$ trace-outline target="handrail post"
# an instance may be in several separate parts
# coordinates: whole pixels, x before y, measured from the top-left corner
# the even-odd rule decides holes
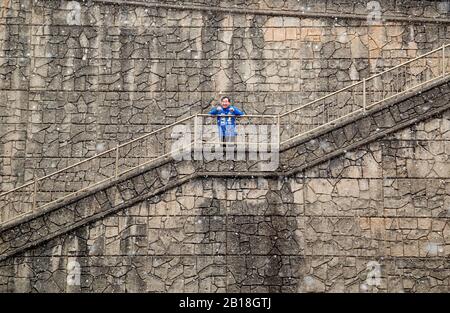
[[[281,118],[279,113],[277,116],[277,126],[278,130],[277,128],[278,134],[277,151],[279,151],[281,140]],[[271,152],[273,148],[274,147],[271,147]]]
[[[119,153],[119,145],[116,146],[115,161],[115,176],[113,177],[117,178],[118,176],[118,169]]]
[[[445,76],[446,72],[446,64],[445,60],[446,62],[445,54],[446,50],[445,52],[445,44],[443,44],[442,49],[442,76]]]
[[[202,125],[203,117],[198,115],[197,113],[194,117],[194,130],[193,137],[194,135],[193,144],[193,156],[194,160],[202,160],[201,146],[201,139],[200,142],[201,136],[201,132],[199,132],[199,127],[203,126]]]
[[[367,100],[366,96],[367,98],[366,85],[366,78],[364,78],[363,81],[363,109],[364,113],[366,110]]]
[[[197,145],[197,134],[198,128],[197,130],[198,124],[197,125],[198,121],[198,115],[197,113],[194,117],[194,139],[193,137],[194,150],[195,152]]]
[[[34,178],[34,182],[33,199],[33,206],[32,210],[33,212],[36,211],[37,199],[37,181],[35,176]]]

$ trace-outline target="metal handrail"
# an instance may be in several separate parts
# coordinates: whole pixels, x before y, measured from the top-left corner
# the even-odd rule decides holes
[[[191,115],[191,116],[175,122],[169,125],[163,127],[134,139],[123,144],[117,145],[117,146],[106,151],[100,153],[81,161],[64,168],[60,170],[42,177],[33,180],[23,185],[8,191],[1,194],[0,193],[0,197],[4,196],[18,190],[29,186],[36,182],[38,182],[56,175],[68,170],[85,163],[92,160],[100,157],[117,150],[117,149],[121,148],[138,141],[146,138],[152,135],[174,126],[184,122],[195,117],[195,115]]]
[[[369,108],[412,90],[432,81],[447,75],[447,68],[449,64],[446,65],[446,60],[449,61],[445,54],[446,48],[450,47],[450,44],[444,44],[444,45],[413,59],[404,62],[398,65],[364,79],[358,82],[334,92],[326,95],[320,98],[307,103],[287,112],[280,114],[280,117],[284,117],[296,112],[304,108],[311,107],[315,104],[332,97],[338,94],[357,86],[362,85],[362,107],[351,112],[343,116],[338,117],[308,130],[295,135],[281,142],[280,144],[284,144],[297,138],[308,134],[327,125],[335,123],[345,118],[358,113],[364,112]],[[441,76],[437,76],[425,82],[419,83],[407,89],[392,95],[389,95],[380,100],[373,103],[368,103],[368,93],[367,84],[379,77],[400,68],[408,65],[415,61],[422,59],[426,59],[426,57],[442,50],[442,55],[437,57],[436,59],[441,58],[442,60],[441,64],[442,68]]]
[[[223,114],[218,115],[206,114],[198,114],[195,116],[206,117],[227,117],[246,118],[275,118],[279,116],[277,115],[254,115],[250,114],[238,115],[233,115],[227,114],[229,115]]]
[[[385,74],[394,70],[398,68],[406,65],[415,61],[419,59],[425,58],[427,56],[444,49],[447,47],[450,47],[450,44],[444,44],[444,45],[440,47],[422,55],[413,59],[406,61],[405,62],[381,72],[367,78],[366,77],[366,81],[370,80],[379,76]]]
[[[296,108],[287,112],[280,114],[280,117],[283,117],[299,110],[303,108],[311,105],[333,96],[337,94],[352,88],[353,87],[359,85],[363,83],[363,81],[361,81],[348,86],[343,88],[339,90],[332,93],[326,95],[320,98],[307,103]]]
[[[280,114],[280,117],[282,117],[299,110],[305,107],[321,101],[342,92],[364,83],[365,80],[367,82],[379,76],[383,75],[396,69],[411,63],[419,59],[425,58],[425,57],[445,48],[450,47],[450,43],[441,47],[440,47],[422,55],[413,59],[404,62],[398,65],[364,79],[353,84],[326,95],[320,98],[307,103],[287,112]]]
[[[32,180],[18,187],[0,194],[0,198],[27,187],[34,185],[33,198],[33,210],[48,206],[49,202],[38,208],[36,208],[36,202],[37,184],[42,181],[51,177],[57,175],[115,151],[115,169],[113,175],[99,182],[93,183],[88,186],[50,202],[53,203],[98,184],[117,177],[137,168],[157,161],[172,154],[170,153],[164,153],[141,164],[132,168],[119,172],[118,168],[119,158],[119,149],[125,147],[168,129],[197,117],[213,117],[232,116],[238,118],[276,118],[279,129],[281,125],[281,118],[292,114],[302,109],[346,91],[357,86],[362,85],[363,101],[363,107],[353,111],[344,116],[338,117],[326,123],[319,125],[314,128],[295,135],[280,143],[281,139],[281,134],[279,133],[279,144],[283,144],[296,138],[310,133],[331,123],[336,123],[347,116],[359,113],[366,110],[367,107],[373,106],[393,97],[422,85],[430,81],[447,76],[447,72],[445,63],[447,59],[445,55],[446,48],[450,47],[450,44],[444,44],[442,47],[438,48],[374,75],[307,103],[284,113],[272,115],[257,115],[253,114],[238,116],[240,115],[214,115],[201,113],[189,116],[173,123],[162,127],[158,129],[122,144],[64,168],[53,173]],[[368,105],[367,100],[367,83],[380,76],[424,58],[441,50],[442,50],[442,76],[439,76],[420,84],[414,86],[397,94],[386,97],[377,102]],[[185,149],[186,147],[191,148],[195,143],[195,138],[194,141],[178,150]]]

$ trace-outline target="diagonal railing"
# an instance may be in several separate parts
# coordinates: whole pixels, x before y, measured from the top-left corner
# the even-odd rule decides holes
[[[365,79],[284,113],[280,115],[281,144],[285,144],[316,131],[331,124],[334,124],[353,115],[362,114],[367,110],[392,98],[396,97],[430,82],[445,76],[450,73],[450,43],[439,48]]]
[[[33,180],[19,187],[0,194],[0,224],[10,221],[45,208],[56,202],[105,182],[113,180],[141,166],[153,163],[195,146],[197,139],[191,137],[180,146],[173,145],[184,130],[195,130],[198,125],[198,119],[217,118],[200,113],[183,119],[108,150],[70,166]],[[285,144],[317,130],[356,114],[364,114],[366,110],[420,86],[450,74],[450,44],[444,46],[344,88],[279,115],[253,115],[237,116],[238,126],[247,123],[276,124],[279,130],[279,138],[278,143]]]

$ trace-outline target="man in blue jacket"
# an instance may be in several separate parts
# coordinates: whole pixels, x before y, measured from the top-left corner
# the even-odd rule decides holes
[[[235,107],[231,105],[230,98],[226,96],[221,98],[221,104],[215,108],[213,108],[208,114],[215,115],[228,115],[226,116],[218,116],[217,121],[219,129],[219,135],[222,142],[233,142],[237,136],[236,127],[236,118],[230,115],[240,115],[238,116],[244,115],[244,112]]]

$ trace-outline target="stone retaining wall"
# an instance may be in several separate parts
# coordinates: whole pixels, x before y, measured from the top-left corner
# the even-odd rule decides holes
[[[335,291],[356,292],[448,292],[450,288],[450,225],[450,178],[449,173],[450,115],[448,110],[366,144],[358,138],[365,125],[358,120],[340,129],[349,136],[347,140],[359,142],[359,146],[294,174],[277,178],[226,176],[224,169],[221,177],[208,177],[208,172],[171,187],[156,195],[146,194],[152,187],[159,188],[171,182],[209,168],[220,172],[220,166],[209,167],[191,163],[162,166],[48,214],[1,232],[2,256],[18,248],[26,247],[0,262],[0,291],[53,292],[299,292]],[[424,107],[448,107],[448,82],[379,112],[400,112],[399,117],[422,112]],[[334,130],[283,152],[281,166],[291,170],[301,165],[302,155],[314,155],[318,158],[326,151],[327,139],[340,130]],[[130,204],[71,229],[73,222],[133,200]],[[397,125],[378,112],[366,118],[378,122],[381,130]],[[375,266],[379,266],[379,282],[366,279]],[[74,265],[80,266],[80,284],[73,284]],[[348,145],[345,141],[339,140],[332,144]]]
[[[282,112],[438,47],[450,39],[449,23],[421,23],[394,21],[375,23],[362,19],[341,18],[335,19],[314,17],[304,18],[157,8],[135,5],[117,5],[96,1],[76,2],[58,1],[5,0],[0,3],[0,161],[0,191],[9,190],[51,169],[57,170],[123,142],[189,115],[209,110],[211,99],[217,100],[220,93],[230,94],[247,113],[268,114]],[[340,13],[369,14],[366,3],[361,1],[245,1],[245,8],[330,13],[339,17]],[[390,15],[448,19],[445,5],[439,2],[407,1],[402,2],[380,1],[381,17]],[[244,3],[227,1],[189,1],[184,4],[206,5],[240,8]],[[163,1],[167,4],[180,4],[179,1]]]

